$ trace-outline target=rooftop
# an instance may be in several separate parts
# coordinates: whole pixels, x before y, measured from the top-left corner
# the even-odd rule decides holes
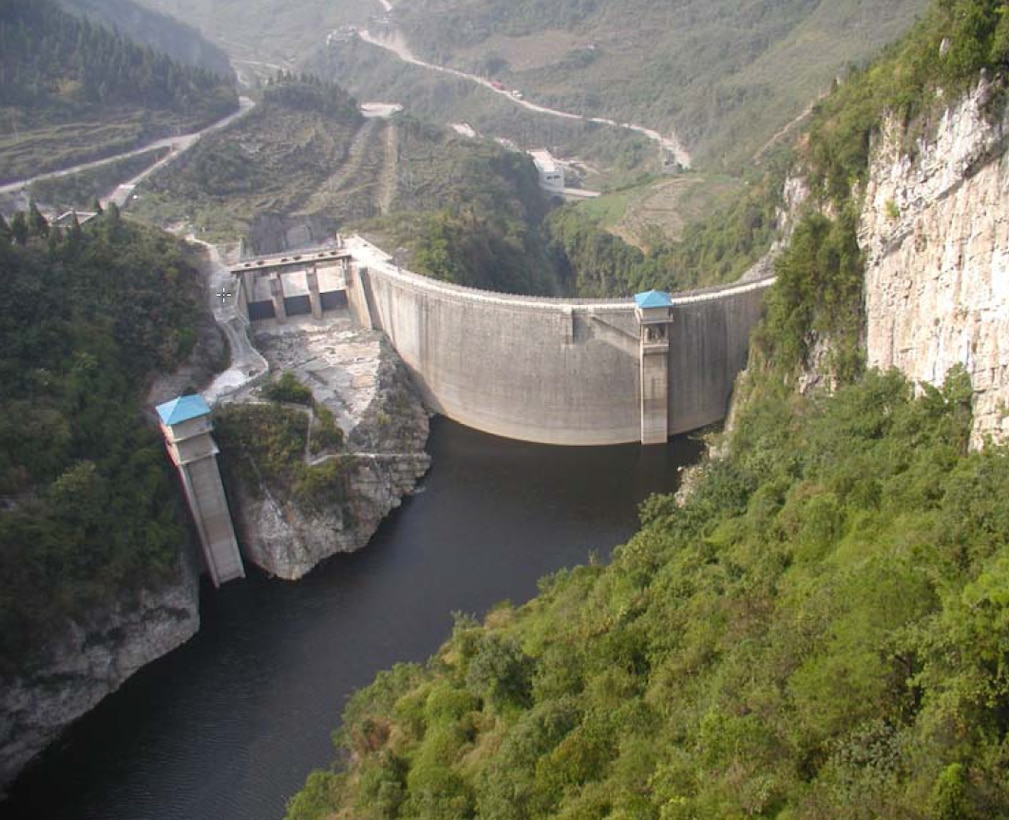
[[[638,308],[643,309],[668,307],[672,307],[672,301],[669,293],[657,290],[650,290],[635,295],[634,299]]]
[[[161,419],[162,423],[169,426],[178,424],[200,416],[210,414],[210,408],[202,397],[198,394],[181,396],[157,406],[156,409]]]
[[[547,149],[538,149],[527,152],[533,159],[536,166],[541,173],[555,173],[557,170],[557,161]]]

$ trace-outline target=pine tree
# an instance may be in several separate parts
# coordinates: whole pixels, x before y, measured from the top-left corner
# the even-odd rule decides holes
[[[39,210],[33,199],[29,204],[29,213],[27,219],[27,223],[30,236],[45,237],[49,235],[49,223]]]
[[[29,227],[24,211],[17,211],[13,216],[10,224],[10,228],[14,239],[17,244],[22,246],[26,245],[29,234]]]

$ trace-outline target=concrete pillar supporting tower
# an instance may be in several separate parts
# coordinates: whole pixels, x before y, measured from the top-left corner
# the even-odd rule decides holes
[[[199,535],[206,568],[215,586],[230,580],[245,577],[244,568],[239,550],[216,459],[218,449],[211,435],[210,408],[199,394],[179,397],[156,407],[169,453],[180,474],[185,495]]]
[[[318,278],[317,268],[314,264],[306,270],[306,281],[309,293],[312,318],[321,319],[323,314]]]
[[[672,303],[669,293],[652,290],[635,295],[636,309],[640,330],[639,352],[641,432],[641,444],[665,444],[668,438],[669,382],[669,338],[668,327],[672,320]]]
[[[282,278],[279,273],[273,273],[270,278],[270,292],[274,308],[275,318],[278,323],[284,323],[287,317],[284,299],[284,294]]]

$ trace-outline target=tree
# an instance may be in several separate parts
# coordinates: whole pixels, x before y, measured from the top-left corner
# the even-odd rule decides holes
[[[45,237],[49,235],[49,224],[38,208],[33,199],[29,204],[29,211],[27,223],[30,236]]]
[[[16,243],[23,247],[27,242],[28,237],[30,233],[28,222],[23,211],[17,211],[13,216],[10,225],[11,232]]]

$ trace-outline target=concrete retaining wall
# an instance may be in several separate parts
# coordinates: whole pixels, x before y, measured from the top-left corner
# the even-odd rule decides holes
[[[411,371],[430,409],[468,426],[508,438],[561,445],[599,445],[641,441],[639,327],[633,301],[555,300],[501,295],[454,286],[385,266],[353,271],[348,291],[353,312],[363,321],[383,330]],[[745,366],[749,332],[759,315],[765,283],[701,294],[675,296],[669,358],[670,434],[695,429],[724,418],[735,374]]]

